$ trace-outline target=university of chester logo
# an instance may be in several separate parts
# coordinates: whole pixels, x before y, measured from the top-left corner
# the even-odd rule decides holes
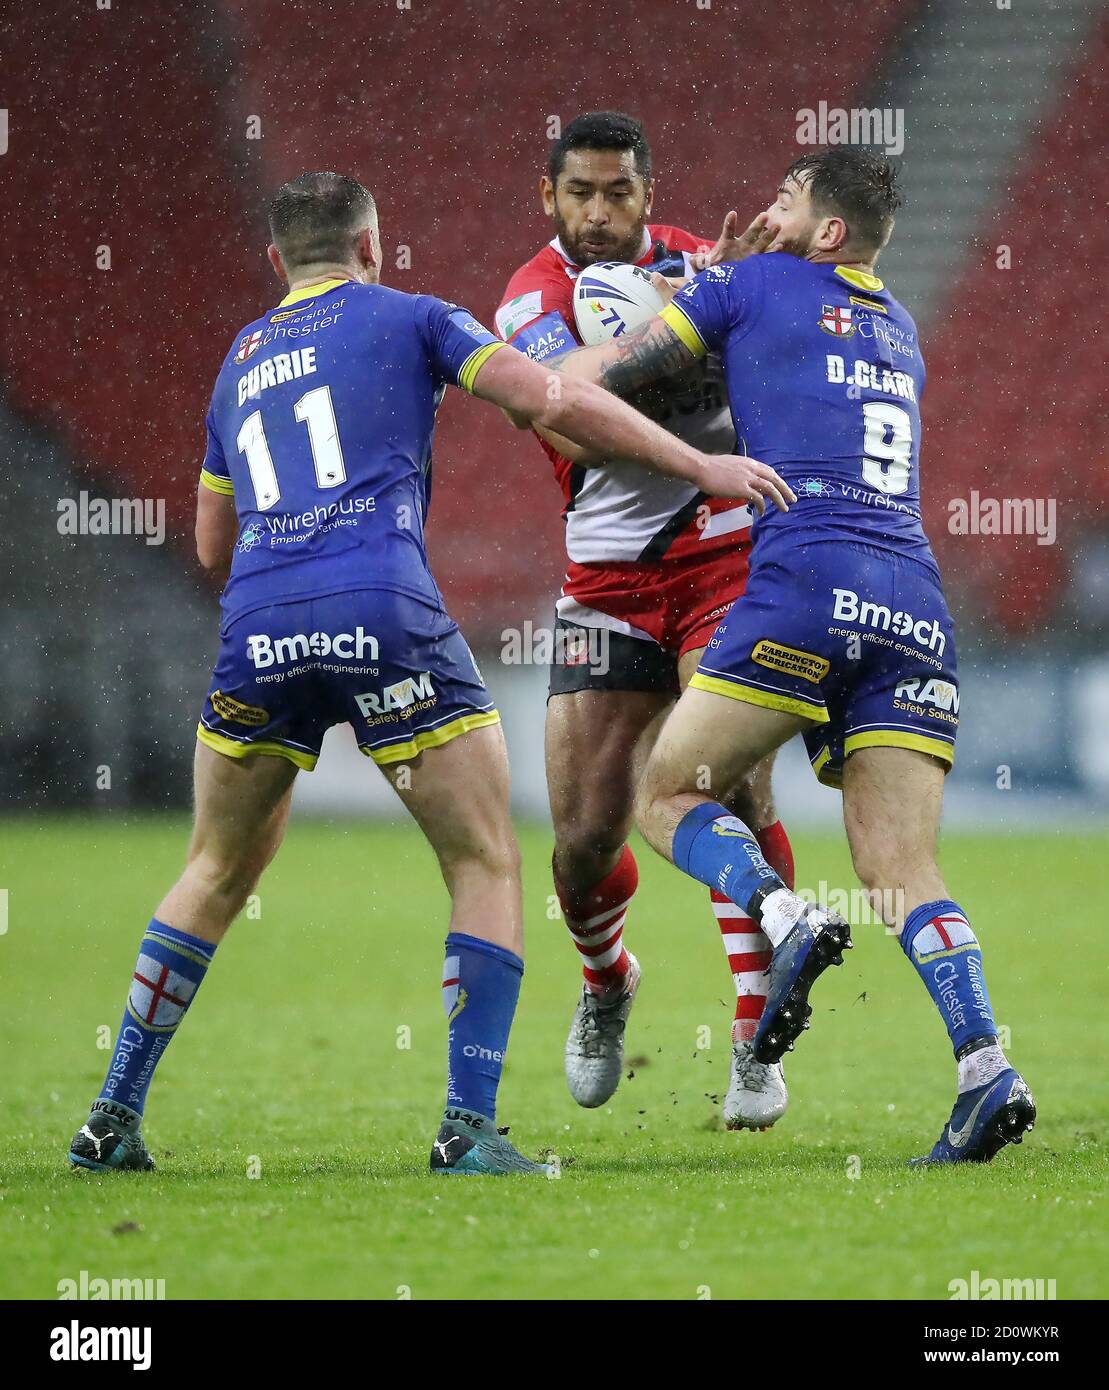
[[[256,522],[252,522],[243,530],[238,543],[237,548],[240,553],[248,553],[261,544],[264,532],[262,526]]]
[[[839,306],[823,305],[819,326],[825,332],[833,336],[844,338],[852,336],[857,331],[852,320],[852,309],[848,306]]]

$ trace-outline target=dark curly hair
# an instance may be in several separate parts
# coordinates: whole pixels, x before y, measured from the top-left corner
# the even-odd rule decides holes
[[[837,215],[847,224],[849,240],[856,245],[879,250],[887,243],[893,225],[895,212],[902,204],[897,168],[884,157],[861,148],[842,146],[800,157],[787,169],[786,180],[806,181],[812,205],[822,216]]]

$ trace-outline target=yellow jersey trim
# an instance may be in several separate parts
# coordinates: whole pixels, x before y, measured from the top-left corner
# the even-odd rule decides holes
[[[880,291],[885,288],[884,283],[880,278],[867,272],[843,266],[837,266],[835,272],[839,276],[858,289],[870,291]]]
[[[952,745],[929,736],[906,731],[878,730],[849,736],[845,739],[845,757],[853,752],[869,747],[897,747],[925,753],[935,757],[945,763],[947,771],[954,762],[954,749]]]
[[[310,285],[304,286],[292,291],[281,300],[278,308],[282,308],[328,292],[345,283],[357,283],[346,277],[339,277],[330,279]]]
[[[437,728],[419,732],[408,740],[375,748],[362,747],[361,751],[380,766],[413,759],[426,749],[441,746],[461,735],[474,729],[500,724],[500,716],[497,710],[461,716]]]
[[[470,354],[461,367],[458,376],[458,383],[460,387],[468,392],[472,393],[477,373],[492,354],[509,345],[500,341],[483,345]]]
[[[698,358],[706,355],[707,349],[697,329],[687,315],[675,302],[671,301],[660,311],[659,316],[672,330],[691,353]]]
[[[284,757],[303,770],[312,771],[318,760],[317,756],[274,741],[261,740],[250,742],[238,742],[198,724],[197,731],[198,740],[219,753],[235,758],[242,758],[258,754]]]
[[[212,473],[202,467],[200,474],[200,481],[207,489],[222,495],[233,496],[234,492],[232,480]]]
[[[738,681],[720,679],[696,672],[689,682],[690,687],[726,696],[737,700],[809,719],[816,723],[829,723],[829,716],[825,706],[798,698],[776,694],[745,685]]]

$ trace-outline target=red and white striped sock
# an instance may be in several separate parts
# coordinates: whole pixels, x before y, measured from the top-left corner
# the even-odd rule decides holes
[[[754,1036],[766,1003],[766,975],[772,955],[772,943],[744,910],[714,890],[710,890],[713,910],[720,928],[737,994],[735,1018],[733,1025],[733,1041],[750,1041]],[[794,886],[795,876],[792,849],[784,828],[779,820],[755,834],[766,860],[791,890]]]
[[[747,913],[722,894],[710,889],[713,910],[717,919],[735,986],[737,998],[732,1041],[750,1041],[754,1036],[766,1003],[766,975],[772,956],[771,942]]]
[[[622,942],[623,928],[627,910],[638,885],[638,873],[635,859],[629,846],[625,846],[618,864],[599,882],[583,892],[566,888],[555,878],[555,885],[566,924],[583,963],[583,972],[588,988],[596,994],[622,987],[630,967],[630,960]]]

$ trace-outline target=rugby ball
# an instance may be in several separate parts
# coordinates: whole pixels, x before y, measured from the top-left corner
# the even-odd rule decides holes
[[[621,336],[653,318],[664,305],[665,301],[652,284],[650,272],[640,267],[624,262],[607,262],[587,267],[579,273],[572,291],[575,321],[579,335],[586,345],[596,345]]]

